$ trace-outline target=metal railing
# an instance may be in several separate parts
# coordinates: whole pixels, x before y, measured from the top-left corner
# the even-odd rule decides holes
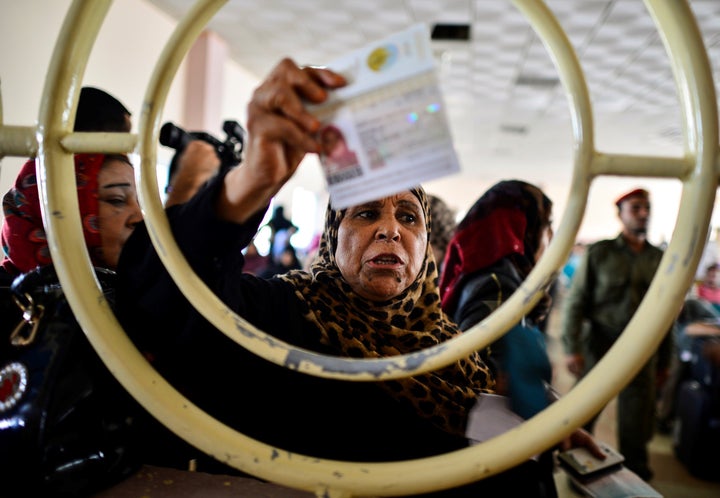
[[[567,205],[551,245],[520,288],[493,314],[458,338],[417,353],[382,359],[356,359],[329,357],[295,347],[264,334],[227,308],[202,282],[190,268],[173,239],[161,202],[155,173],[156,153],[162,112],[171,82],[191,45],[226,0],[199,0],[179,23],[158,62],[146,92],[138,135],[73,133],[70,106],[76,108],[87,60],[112,0],[75,0],[69,8],[49,67],[36,128],[0,124],[0,156],[37,156],[41,199],[49,246],[62,286],[77,317],[92,344],[109,369],[146,409],[185,440],[232,466],[267,480],[327,497],[394,496],[443,489],[488,477],[511,467],[557,443],[589,419],[617,394],[657,349],[691,283],[705,243],[717,187],[719,158],[717,101],[708,57],[691,8],[685,0],[644,0],[664,41],[672,65],[683,116],[684,155],[680,157],[649,157],[600,153],[594,146],[594,125],[588,88],[574,50],[559,23],[541,0],[512,0],[543,41],[554,62],[570,106],[575,144],[574,166]],[[139,152],[141,159],[138,177],[139,196],[152,242],[180,289],[204,316],[233,340],[269,361],[313,375],[356,381],[391,379],[436,370],[496,340],[534,306],[547,282],[553,279],[569,255],[580,226],[592,181],[602,175],[617,175],[676,178],[683,184],[676,227],[650,288],[629,325],[606,356],[567,395],[515,429],[476,446],[430,458],[371,464],[328,460],[286,451],[243,436],[207,415],[165,381],[134,347],[116,320],[96,280],[83,239],[75,187],[73,152]]]

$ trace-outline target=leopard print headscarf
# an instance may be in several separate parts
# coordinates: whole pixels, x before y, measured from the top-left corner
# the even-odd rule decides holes
[[[414,282],[401,294],[385,302],[373,302],[357,295],[341,274],[335,259],[339,226],[347,211],[328,208],[324,232],[320,241],[319,252],[309,272],[293,271],[281,277],[295,286],[297,296],[307,304],[305,318],[317,326],[321,334],[321,342],[336,351],[339,355],[357,358],[386,357],[414,352],[440,343],[461,333],[454,323],[441,311],[437,280],[438,274],[431,247],[428,242],[423,265]],[[477,353],[437,371],[379,383],[389,394],[402,403],[410,403],[419,414],[450,433],[464,435],[468,412],[481,392],[491,392],[494,385],[490,372]],[[426,229],[429,237],[431,224],[427,196],[422,188],[410,190],[420,201],[425,217]]]

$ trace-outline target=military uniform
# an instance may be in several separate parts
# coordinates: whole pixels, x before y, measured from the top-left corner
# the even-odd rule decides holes
[[[623,236],[614,239],[598,241],[588,247],[573,278],[563,309],[562,334],[566,354],[583,354],[586,375],[604,355],[623,331],[637,309],[652,281],[663,254],[662,250],[646,242],[641,252],[633,252]],[[672,334],[667,333],[658,351],[618,395],[618,424],[619,450],[625,457],[625,465],[645,479],[652,477],[648,462],[647,444],[652,437],[655,425],[656,375],[657,371],[668,367],[672,351]],[[595,420],[591,420],[586,428],[592,430]]]

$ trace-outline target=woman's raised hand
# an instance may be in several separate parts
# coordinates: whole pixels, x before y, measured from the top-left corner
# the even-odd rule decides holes
[[[230,221],[243,222],[259,210],[265,208],[271,199],[295,172],[307,152],[316,153],[321,150],[316,134],[321,125],[320,121],[307,110],[306,103],[320,104],[328,98],[328,91],[346,85],[344,77],[330,70],[314,67],[299,68],[292,60],[286,58],[277,65],[255,91],[249,104],[247,121],[248,135],[245,147],[245,158],[241,166],[233,170],[226,176],[223,194],[219,200],[218,209],[221,217]]]

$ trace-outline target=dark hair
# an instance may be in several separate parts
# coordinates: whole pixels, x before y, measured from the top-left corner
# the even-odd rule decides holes
[[[127,118],[132,115],[125,106],[114,97],[104,91],[97,88],[89,87],[82,87],[80,94],[75,122],[74,131],[79,132],[101,131],[110,132],[130,132]]]

